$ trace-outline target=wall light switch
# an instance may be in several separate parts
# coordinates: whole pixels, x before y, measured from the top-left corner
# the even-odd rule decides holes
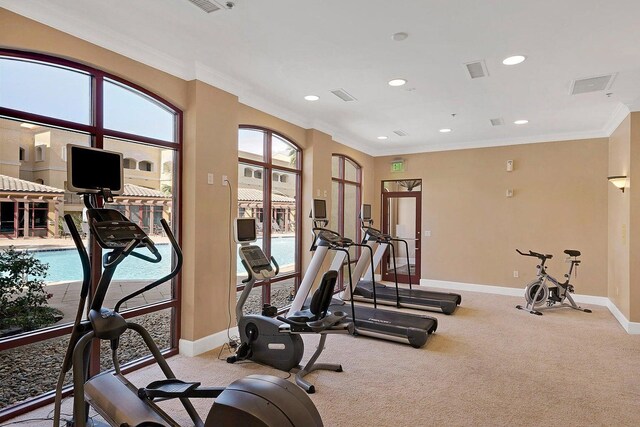
[[[227,186],[228,184],[228,177],[226,175],[222,175],[222,184],[223,186]]]
[[[513,276],[514,278],[518,278],[519,276],[519,272],[518,270],[514,270],[513,272]]]
[[[507,189],[506,192],[506,197],[509,198],[513,197],[513,189]]]
[[[431,235],[431,231],[429,230],[425,230],[424,232],[424,236],[426,237],[430,237]]]
[[[212,173],[208,173],[207,176],[207,182],[209,185],[213,185],[214,183],[214,174]]]
[[[317,189],[316,193],[316,197],[320,197],[321,195],[321,190],[319,189]]]

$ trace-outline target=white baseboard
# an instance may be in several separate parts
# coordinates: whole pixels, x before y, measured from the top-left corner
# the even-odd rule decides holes
[[[609,300],[609,302],[607,306],[610,311],[618,321],[628,334],[640,334],[640,323],[636,322],[630,322],[612,301]]]
[[[179,353],[189,357],[193,357],[219,347],[223,345],[229,341],[229,336],[233,337],[239,335],[237,326],[228,330],[224,330],[194,341],[190,341],[185,339],[179,339]]]
[[[451,290],[477,292],[502,295],[524,297],[524,290],[522,289],[497,286],[475,284],[425,279],[420,279],[420,286],[436,287]],[[574,294],[573,297],[576,303],[597,305],[607,307],[612,314],[625,330],[628,334],[640,334],[640,323],[636,322],[630,322],[608,297],[585,295],[580,295]]]

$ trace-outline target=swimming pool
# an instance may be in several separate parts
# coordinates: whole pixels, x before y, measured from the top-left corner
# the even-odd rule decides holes
[[[76,249],[63,249],[59,250],[46,250],[40,251],[34,250],[28,251],[35,255],[37,259],[49,265],[48,275],[44,281],[48,282],[71,281],[82,280],[82,269],[79,256]],[[151,280],[156,279],[170,272],[170,264],[172,251],[169,244],[158,244],[157,247],[162,257],[162,262],[155,264],[146,262],[134,257],[129,257],[120,264],[114,276],[114,280]],[[281,266],[295,263],[295,237],[272,238],[272,254]],[[238,259],[236,268],[238,275],[246,275],[245,271]],[[140,253],[148,253],[147,249],[140,249]],[[262,240],[258,239],[256,245],[262,245]]]

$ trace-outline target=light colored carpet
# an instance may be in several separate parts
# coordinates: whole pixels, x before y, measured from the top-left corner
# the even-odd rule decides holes
[[[452,317],[433,313],[440,321],[438,330],[422,349],[368,338],[333,335],[328,337],[326,349],[321,359],[341,362],[344,368],[344,373],[320,371],[307,376],[318,390],[312,397],[327,426],[512,426],[516,425],[585,426],[640,426],[640,336],[628,335],[605,307],[591,306],[594,312],[590,314],[567,309],[546,312],[543,316],[534,316],[513,307],[523,301],[518,298],[463,292],[462,305]],[[225,385],[244,375],[261,373],[287,377],[286,373],[252,363],[230,365],[218,359],[218,351],[194,358],[178,356],[169,360],[179,378],[200,381],[206,385]],[[149,367],[129,376],[137,385],[159,378],[157,368]],[[305,336],[307,358],[313,351],[318,337]],[[20,418],[44,416],[51,410],[47,407]],[[205,416],[206,402],[196,401],[198,407]],[[181,423],[188,426],[188,417],[181,415]]]

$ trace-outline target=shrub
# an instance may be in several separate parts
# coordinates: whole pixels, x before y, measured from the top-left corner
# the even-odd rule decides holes
[[[15,327],[25,330],[32,330],[59,321],[60,311],[48,307],[47,299],[51,296],[46,293],[46,285],[44,279],[47,274],[48,264],[43,263],[32,254],[22,251],[18,251],[12,246],[0,252],[0,329]]]

